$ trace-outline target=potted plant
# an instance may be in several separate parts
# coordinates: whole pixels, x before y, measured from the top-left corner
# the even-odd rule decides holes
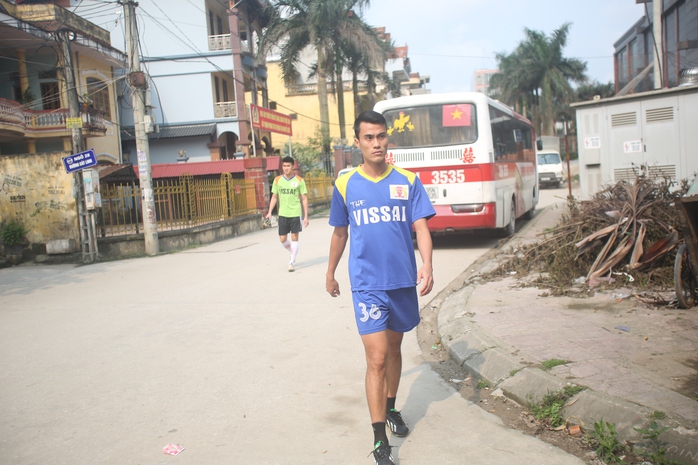
[[[24,105],[29,108],[33,107],[33,106],[35,102],[36,98],[29,88],[26,88],[20,97],[19,103],[20,103]]]
[[[9,256],[12,255],[17,255],[21,256],[24,243],[26,242],[26,234],[29,232],[21,221],[14,220],[10,220],[1,227],[0,232],[0,236],[5,247],[5,254]]]

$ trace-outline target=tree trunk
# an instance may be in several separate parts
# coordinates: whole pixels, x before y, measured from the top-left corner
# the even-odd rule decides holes
[[[336,85],[335,87],[337,94],[338,116],[340,128],[340,136],[342,139],[346,139],[346,124],[345,115],[344,92],[343,79],[342,77],[343,69],[340,62],[336,67],[337,71]]]
[[[321,130],[323,150],[323,154],[329,154],[331,149],[330,146],[330,135],[329,114],[327,90],[327,84],[325,70],[325,59],[322,47],[317,47],[318,59],[318,66],[317,70],[318,82],[318,95],[320,111]]]
[[[353,91],[354,113],[354,119],[358,117],[361,112],[361,107],[359,95],[358,82],[358,77],[356,72],[352,72],[352,87]]]
[[[549,81],[545,80],[543,84],[541,95],[542,135],[549,136],[554,135],[553,108],[552,90]]]

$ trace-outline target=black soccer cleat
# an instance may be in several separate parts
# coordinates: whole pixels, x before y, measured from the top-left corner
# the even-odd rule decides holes
[[[408,427],[402,418],[401,413],[395,409],[392,409],[386,413],[386,422],[390,429],[392,433],[396,436],[400,437],[404,437],[408,435],[409,431]]]
[[[391,454],[391,446],[382,442],[383,441],[378,441],[375,446],[373,452],[372,451],[375,461],[375,465],[395,465],[393,458]]]

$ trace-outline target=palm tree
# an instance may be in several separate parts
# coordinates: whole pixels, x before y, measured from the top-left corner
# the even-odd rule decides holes
[[[363,30],[362,36],[368,40],[368,45],[362,49],[361,47],[356,47],[353,42],[344,42],[341,50],[344,63],[346,67],[351,73],[352,91],[354,99],[354,114],[357,115],[362,112],[361,98],[359,95],[359,76],[365,76],[368,93],[368,100],[371,101],[375,100],[376,82],[381,74],[382,65],[395,51],[395,47],[392,42],[385,41],[381,39],[375,29],[364,22],[361,26]],[[373,108],[373,102],[369,107]]]
[[[577,59],[564,57],[562,52],[567,43],[567,38],[571,24],[566,22],[549,37],[542,32],[525,28],[525,38],[511,55],[498,54],[501,77],[495,79],[495,84],[499,85],[503,96],[518,98],[521,103],[525,104],[525,97],[538,108],[533,117],[534,121],[539,120],[543,135],[554,135],[554,127],[555,119],[554,110],[556,102],[568,103],[574,99],[574,91],[569,81],[581,83],[586,81],[586,63]]]
[[[322,26],[327,23],[327,10],[322,6],[328,3],[315,0],[272,0],[265,9],[270,20],[261,39],[260,53],[266,54],[271,46],[279,46],[283,80],[286,85],[294,82],[298,74],[297,67],[301,53],[306,47],[311,46],[315,48],[317,55],[317,85],[320,110],[321,130],[324,153],[330,153],[329,114],[327,96],[326,70],[327,64],[325,53],[330,44],[329,32]]]
[[[574,123],[575,119],[575,112],[568,103],[591,100],[596,96],[603,98],[613,97],[615,94],[615,87],[613,82],[603,83],[594,80],[590,82],[586,82],[580,85],[575,89],[573,99],[568,102],[555,102],[554,112],[556,121],[566,121]]]
[[[493,96],[498,99],[510,105],[519,113],[528,118],[528,113],[534,105],[534,85],[528,77],[524,76],[520,48],[516,48],[518,49],[509,55],[499,53],[495,55],[498,62],[499,73],[491,77],[490,84],[490,88],[493,89]]]
[[[597,94],[602,98],[607,98],[615,96],[615,87],[613,82],[603,83],[594,80],[594,81],[582,84],[576,90],[577,101],[583,101],[592,100]]]
[[[343,92],[343,85],[340,72],[343,68],[341,49],[346,43],[370,55],[377,47],[374,36],[366,33],[366,25],[356,12],[369,4],[369,0],[271,0],[266,9],[270,21],[262,38],[261,52],[266,53],[269,47],[274,45],[279,47],[282,73],[285,84],[293,82],[298,74],[297,67],[301,52],[307,47],[313,47],[317,53],[317,61],[314,66],[316,74],[323,146],[326,153],[330,151],[329,111],[327,93],[327,76],[333,74],[337,76],[338,102],[340,109],[340,124],[343,138],[345,135]]]
[[[344,120],[345,120],[342,73],[345,68],[352,73],[352,90],[355,116],[360,113],[358,81],[361,74],[368,78],[380,70],[394,48],[391,43],[382,40],[374,28],[370,26],[350,8],[347,21],[342,25],[341,32],[335,36],[335,56],[337,83],[335,88],[338,92],[337,97],[342,139],[346,137]],[[355,0],[343,0],[347,3],[345,8],[356,2]]]

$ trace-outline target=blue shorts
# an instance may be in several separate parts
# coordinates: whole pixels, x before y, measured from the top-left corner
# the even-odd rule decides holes
[[[397,332],[405,333],[415,328],[420,323],[419,307],[416,287],[382,291],[352,291],[355,316],[359,334],[363,335],[383,331],[387,329]]]

